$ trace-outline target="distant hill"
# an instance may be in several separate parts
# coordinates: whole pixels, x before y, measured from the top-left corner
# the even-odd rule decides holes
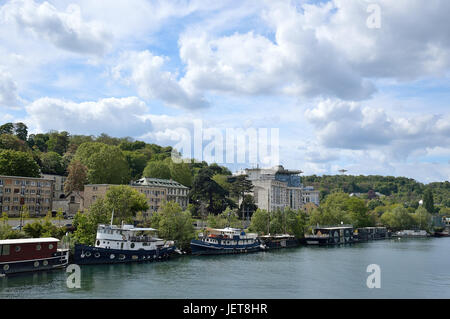
[[[371,190],[375,191],[387,196],[394,202],[417,202],[421,200],[426,189],[429,188],[432,190],[435,204],[450,207],[450,182],[438,182],[427,184],[420,183],[413,179],[404,177],[399,177],[372,175],[367,176],[339,175],[324,175],[322,176],[312,175],[303,177],[303,184],[310,185],[321,191],[321,199],[332,192],[337,191],[342,191],[346,193],[361,193],[366,194]]]

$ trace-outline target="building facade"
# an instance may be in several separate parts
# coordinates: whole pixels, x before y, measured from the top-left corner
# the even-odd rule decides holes
[[[54,188],[52,196],[53,196],[53,200],[59,200],[65,198],[64,188],[64,184],[67,178],[66,176],[49,174],[41,174],[41,177],[45,179],[49,179],[53,180],[54,184]]]
[[[300,175],[301,171],[284,169],[284,167],[280,165],[272,168],[258,168],[246,169],[235,174],[240,175],[244,174],[248,176],[247,178],[253,183],[253,194],[255,202],[258,208],[270,211],[282,210],[286,208],[290,208],[294,210],[303,209],[304,204],[311,202],[319,206],[319,192],[312,187],[304,187],[301,181]]]
[[[148,213],[155,212],[159,210],[163,202],[168,201],[173,201],[178,203],[183,210],[187,208],[188,202],[188,187],[185,186],[175,181],[162,179],[150,178],[143,178],[130,184],[129,185],[146,196],[149,207]],[[89,184],[84,186],[84,191],[81,210],[87,209],[99,198],[105,196],[109,188],[114,185],[108,184]]]
[[[25,208],[30,217],[39,216],[45,216],[47,213],[52,211],[52,203],[54,187],[54,183],[53,179],[11,176],[0,176],[0,211],[8,214],[8,216],[15,217],[19,217]]]

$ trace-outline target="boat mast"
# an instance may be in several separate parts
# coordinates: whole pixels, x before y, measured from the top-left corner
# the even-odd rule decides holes
[[[110,225],[112,226],[113,224],[114,210],[114,209],[113,207],[112,213]]]

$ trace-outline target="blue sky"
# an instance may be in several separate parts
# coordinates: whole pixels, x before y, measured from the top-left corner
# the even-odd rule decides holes
[[[184,130],[192,131],[193,120],[202,120],[205,129],[250,128],[279,128],[280,161],[285,167],[302,170],[307,174],[337,174],[339,169],[346,168],[349,174],[372,174],[406,176],[425,182],[450,180],[450,116],[449,112],[450,26],[447,16],[450,6],[447,0],[422,0],[239,1],[61,0],[57,1],[9,0],[0,3],[0,121],[24,121],[33,132],[63,129],[75,134],[99,134],[104,132],[114,136],[128,136],[163,145],[177,145]],[[367,10],[370,3],[380,7],[380,28],[369,28],[366,22],[371,14]],[[228,167],[237,169],[254,163],[238,163]]]

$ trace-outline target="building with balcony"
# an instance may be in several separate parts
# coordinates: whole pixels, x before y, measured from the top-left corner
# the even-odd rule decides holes
[[[286,208],[290,208],[294,210],[303,209],[304,204],[311,202],[319,206],[319,192],[312,187],[304,187],[301,181],[300,175],[302,172],[298,170],[288,170],[280,165],[272,168],[256,168],[246,169],[236,173],[235,175],[247,175],[247,179],[251,181],[253,185],[253,190],[252,194],[258,208],[270,211],[282,210]]]
[[[54,183],[53,179],[11,176],[4,176],[0,175],[0,211],[5,212],[12,217],[19,217],[22,211],[26,210],[30,217],[45,216],[47,213],[52,211],[52,203],[54,187]]]

